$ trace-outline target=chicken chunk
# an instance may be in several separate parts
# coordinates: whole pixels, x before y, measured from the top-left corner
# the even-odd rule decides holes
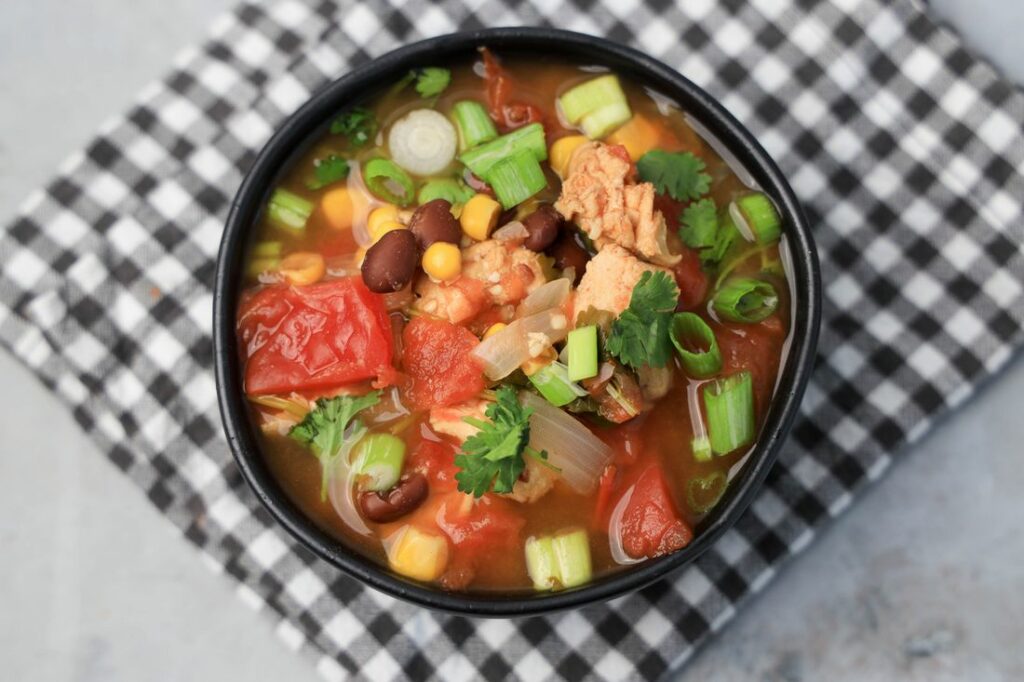
[[[485,283],[485,290],[493,303],[501,305],[517,303],[545,282],[546,278],[537,253],[526,248],[491,239],[477,243],[463,250],[462,272],[464,276],[473,278]]]
[[[459,324],[476,316],[488,302],[485,283],[470,277],[463,276],[450,283],[436,282],[432,280],[425,274],[421,274],[415,285],[415,291],[418,297],[412,307],[416,310],[436,317],[445,318],[453,324]]]
[[[650,183],[629,183],[631,165],[626,155],[617,153],[615,148],[596,142],[582,144],[572,155],[562,192],[554,207],[567,219],[576,222],[600,250],[611,244],[616,244],[641,256],[647,260],[663,265],[672,265],[680,260],[680,256],[669,252],[666,239],[667,229],[663,214],[654,208],[654,186]]]
[[[588,262],[585,272],[578,288],[575,303],[575,317],[591,307],[618,315],[628,307],[633,289],[644,272],[663,271],[672,276],[668,269],[643,262],[620,246],[610,243]]]
[[[436,433],[450,436],[457,440],[460,444],[478,431],[476,427],[464,421],[465,416],[486,421],[485,411],[490,402],[484,399],[473,399],[456,405],[447,407],[435,407],[430,410],[429,418],[430,426]]]
[[[557,475],[551,468],[537,461],[532,457],[525,457],[525,470],[519,480],[514,484],[512,492],[507,494],[507,498],[524,504],[532,504],[544,496],[553,488]]]

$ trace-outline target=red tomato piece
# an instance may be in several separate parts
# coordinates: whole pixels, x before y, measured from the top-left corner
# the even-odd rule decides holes
[[[463,550],[484,550],[497,547],[512,547],[518,545],[520,532],[525,523],[525,519],[517,513],[509,502],[488,494],[475,501],[470,497],[460,492],[450,495],[437,512],[436,521],[439,528],[448,535],[453,544]]]
[[[731,374],[744,370],[751,371],[755,401],[755,413],[760,416],[769,404],[777,375],[782,344],[784,340],[779,331],[780,323],[773,317],[761,323],[755,324],[726,324],[713,326],[723,359],[723,374]]]
[[[433,490],[442,491],[455,491],[458,485],[454,475],[460,470],[454,465],[455,450],[452,445],[444,441],[423,439],[413,449],[409,459],[409,466],[410,470],[422,473],[427,477]]]
[[[418,409],[448,406],[467,400],[481,392],[485,387],[482,368],[469,354],[479,343],[478,338],[465,328],[437,318],[415,317],[406,327],[403,333],[404,357],[404,369],[411,381],[409,392],[412,403]]]
[[[389,370],[393,355],[391,326],[382,297],[369,291],[359,277],[348,277],[304,287],[281,285],[267,286],[242,299],[237,326],[244,366],[245,390],[248,395],[257,395],[328,389],[373,378]]]
[[[661,556],[685,547],[693,538],[692,530],[680,517],[671,499],[661,468],[653,463],[641,473],[632,490],[625,493],[630,496],[626,504],[619,530],[623,548],[630,557],[637,558]]]
[[[513,81],[490,51],[484,47],[481,51],[483,59],[489,114],[504,133],[534,122],[544,123],[544,115],[540,108],[531,104],[509,101],[515,88]]]
[[[699,254],[695,250],[684,247],[681,251],[681,260],[672,267],[673,274],[680,291],[680,295],[676,310],[694,310],[704,302],[709,287],[708,278],[701,266]]]

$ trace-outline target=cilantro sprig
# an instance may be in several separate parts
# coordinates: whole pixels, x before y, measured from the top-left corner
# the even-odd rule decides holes
[[[682,213],[681,218],[682,226],[679,231],[680,238],[690,248],[700,249],[714,246],[719,227],[718,212],[714,200],[706,198],[690,204]]]
[[[358,413],[377,404],[380,397],[380,391],[372,391],[364,396],[353,396],[347,395],[319,399],[312,410],[297,424],[289,432],[289,436],[304,445],[308,446],[320,461],[322,470],[321,499],[326,500],[329,481],[335,465],[339,462],[346,461],[352,448],[364,436],[368,429],[360,419],[355,418]]]
[[[657,193],[666,194],[679,201],[698,199],[709,191],[711,178],[705,171],[705,162],[691,152],[668,152],[661,150],[653,150],[644,154],[637,162],[637,170],[642,181],[654,183]]]
[[[422,98],[427,98],[437,96],[446,89],[450,82],[451,78],[451,73],[449,69],[437,67],[427,67],[414,71],[415,83],[415,88]]]
[[[461,469],[455,475],[459,491],[471,494],[478,498],[492,490],[496,493],[509,493],[525,468],[525,454],[543,461],[547,459],[546,451],[537,452],[529,448],[530,430],[529,419],[534,410],[520,405],[515,389],[505,386],[498,389],[496,402],[489,404],[485,412],[488,421],[465,416],[463,420],[480,430],[464,442],[461,453],[454,459],[455,465]]]
[[[331,123],[330,130],[331,134],[336,134],[344,135],[348,140],[350,145],[354,147],[362,147],[372,141],[377,132],[379,124],[373,112],[363,107],[355,107],[339,116]]]
[[[671,357],[670,324],[680,294],[678,286],[668,274],[662,271],[651,272],[647,270],[641,277],[632,292],[629,306],[613,323],[606,342],[606,350],[625,364],[635,369],[643,366],[664,367]]]
[[[312,177],[306,181],[307,188],[311,190],[317,190],[344,179],[348,176],[349,170],[349,164],[347,160],[334,154],[329,154],[325,158],[316,160]]]

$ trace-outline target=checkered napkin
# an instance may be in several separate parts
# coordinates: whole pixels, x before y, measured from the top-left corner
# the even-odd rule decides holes
[[[1003,366],[1024,339],[1024,177],[1024,96],[908,0],[786,1],[649,0],[433,3],[395,0],[394,4],[281,0],[241,6],[215,23],[208,43],[182,53],[169,77],[145,90],[135,107],[108,127],[43,190],[31,196],[0,238],[0,340],[64,400],[84,429],[219,571],[228,573],[245,603],[268,615],[287,647],[306,652],[326,677],[459,679],[477,672],[489,678],[657,678],[692,654],[696,646],[733,617],[739,605],[888,467],[894,455]],[[215,256],[228,203],[254,155],[281,121],[319,87],[366,60],[416,38],[465,28],[515,24],[553,24],[631,43],[671,64],[714,94],[753,132],[784,169],[807,209],[822,259],[825,301],[818,365],[793,434],[760,495],[738,524],[692,567],[641,592],[606,604],[547,617],[481,621],[428,612],[368,590],[298,547],[261,509],[240,478],[221,433],[211,369],[211,288]]]

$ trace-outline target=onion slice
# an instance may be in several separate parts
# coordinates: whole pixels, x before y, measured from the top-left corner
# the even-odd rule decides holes
[[[553,406],[535,394],[524,391],[520,393],[521,404],[534,410],[530,420],[530,446],[535,449],[548,451],[548,462],[560,469],[562,477],[568,485],[581,494],[587,494],[593,491],[606,466],[613,457],[613,450],[571,415]]]
[[[483,341],[470,353],[482,363],[486,376],[494,382],[509,375],[525,362],[535,357],[536,353],[531,353],[531,344],[536,348],[537,335],[545,335],[549,344],[559,342],[567,336],[569,329],[569,320],[561,309],[555,308],[516,320],[504,329]]]
[[[391,126],[387,140],[392,160],[402,168],[415,175],[426,176],[440,172],[454,160],[457,144],[457,135],[454,127],[445,116],[431,109],[417,109],[402,117]]]
[[[571,279],[562,278],[553,280],[542,285],[528,295],[519,306],[516,312],[516,318],[522,318],[553,308],[561,307],[570,294],[571,288]]]

